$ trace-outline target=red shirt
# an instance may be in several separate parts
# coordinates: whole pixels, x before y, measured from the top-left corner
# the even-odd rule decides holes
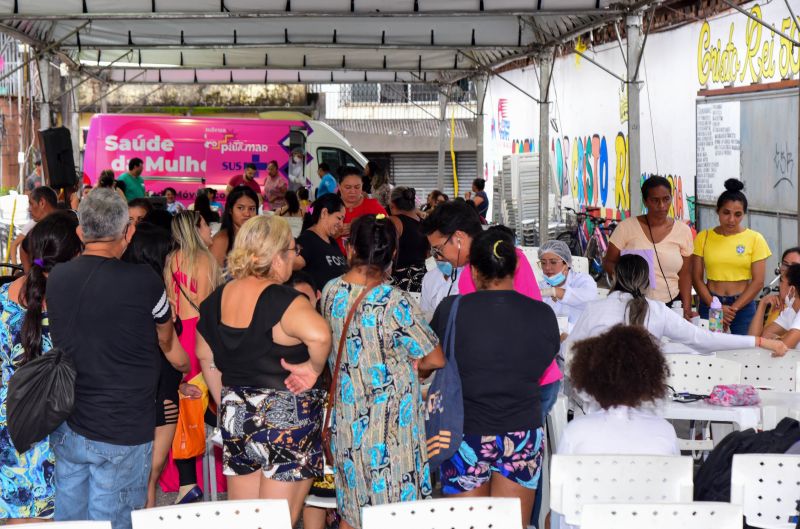
[[[352,223],[356,219],[364,215],[376,214],[382,214],[386,215],[386,211],[378,201],[372,198],[365,197],[359,205],[353,208],[345,208],[345,216],[343,222],[348,225]],[[344,255],[347,255],[343,239],[340,237],[337,241]]]
[[[249,180],[245,179],[244,175],[239,175],[233,176],[227,184],[234,188],[243,185],[250,187],[257,195],[261,196],[261,187],[255,179]]]

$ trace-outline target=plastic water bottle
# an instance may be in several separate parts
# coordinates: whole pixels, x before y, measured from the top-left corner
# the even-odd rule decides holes
[[[719,299],[715,296],[714,296],[709,308],[709,330],[712,332],[723,332],[723,314],[722,305]]]

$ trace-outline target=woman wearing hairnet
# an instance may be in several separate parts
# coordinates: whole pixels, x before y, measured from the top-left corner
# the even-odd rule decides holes
[[[548,240],[538,250],[539,263],[543,274],[543,279],[539,283],[543,301],[553,309],[556,315],[568,318],[567,335],[571,330],[589,301],[595,300],[597,296],[597,285],[590,275],[570,269],[572,261],[572,256],[566,243],[559,240]]]

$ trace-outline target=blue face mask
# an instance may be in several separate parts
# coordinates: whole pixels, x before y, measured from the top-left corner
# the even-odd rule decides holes
[[[565,281],[566,277],[564,273],[561,272],[553,276],[544,276],[544,279],[550,286],[555,287],[559,285]]]
[[[442,274],[448,278],[452,277],[453,269],[453,265],[448,261],[441,261],[437,260],[436,265],[438,269]]]

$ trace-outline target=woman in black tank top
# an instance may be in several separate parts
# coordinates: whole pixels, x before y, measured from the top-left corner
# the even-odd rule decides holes
[[[425,261],[429,255],[430,247],[427,237],[423,234],[420,228],[421,218],[418,214],[415,199],[415,189],[401,186],[392,190],[390,201],[391,219],[399,235],[399,242],[396,262],[392,274],[394,284],[399,288],[408,292],[420,292],[423,278],[426,272]]]
[[[223,446],[223,467],[228,479],[228,499],[286,498],[287,492],[292,524],[296,524],[313,479],[323,476],[321,433],[325,394],[318,379],[331,348],[331,328],[303,295],[283,283],[290,277],[297,248],[286,220],[274,216],[253,218],[244,223],[237,236],[227,262],[234,280],[216,289],[201,305],[196,350],[210,393],[219,406]]]

